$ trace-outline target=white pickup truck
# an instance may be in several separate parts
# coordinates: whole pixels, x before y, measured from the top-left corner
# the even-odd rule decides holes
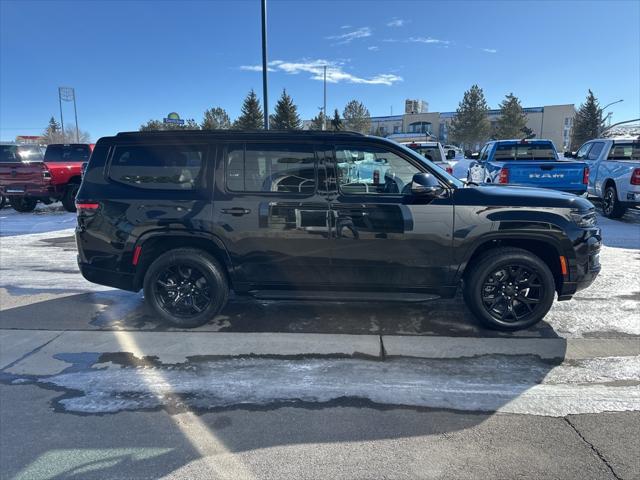
[[[590,171],[587,190],[588,194],[602,199],[602,208],[604,215],[610,218],[621,218],[629,207],[640,207],[640,137],[632,138],[627,136],[626,138],[596,139],[586,142],[574,155],[577,160],[582,160],[589,165]]]

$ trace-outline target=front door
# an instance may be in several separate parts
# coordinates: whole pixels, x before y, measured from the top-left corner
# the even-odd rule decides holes
[[[333,162],[329,171],[330,178],[336,180],[327,182],[330,187],[332,282],[344,288],[371,290],[402,290],[444,286],[449,282],[450,274],[453,222],[453,205],[449,195],[439,198],[419,198],[411,195],[410,188],[413,174],[427,170],[425,164],[403,152],[385,144],[375,145],[353,142],[333,146]]]
[[[220,151],[216,171],[216,190],[214,196],[214,216],[217,235],[223,239],[234,266],[236,281],[248,288],[302,288],[329,283],[329,250],[328,203],[324,189],[325,165],[319,164],[315,147],[311,144],[260,143],[247,141],[225,145]]]

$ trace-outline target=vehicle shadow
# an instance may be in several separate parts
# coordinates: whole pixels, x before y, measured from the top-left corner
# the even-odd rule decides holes
[[[395,335],[418,335],[480,337],[518,337],[551,338],[558,336],[550,325],[543,321],[531,328],[516,332],[502,332],[483,328],[463,303],[463,298],[459,295],[452,299],[407,304],[386,302],[264,301],[242,296],[233,296],[221,313],[205,325],[188,331],[322,333]],[[167,331],[184,330],[170,325],[148,312],[141,295],[117,290],[81,293],[4,310],[0,323],[0,328],[15,328],[60,330],[113,329]]]

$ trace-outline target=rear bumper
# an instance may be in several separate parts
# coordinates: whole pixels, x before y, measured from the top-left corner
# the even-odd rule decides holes
[[[0,194],[7,197],[14,196],[41,197],[60,197],[64,192],[64,187],[60,185],[25,184],[16,184],[14,185],[0,185]]]
[[[93,267],[89,264],[83,263],[78,258],[78,264],[80,271],[84,278],[90,282],[129,291],[136,292],[140,289],[134,288],[134,275],[129,273],[125,273]]]

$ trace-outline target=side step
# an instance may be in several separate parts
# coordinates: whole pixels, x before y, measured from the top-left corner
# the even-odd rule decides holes
[[[254,290],[249,292],[254,298],[265,300],[309,300],[326,301],[349,302],[391,302],[414,303],[433,301],[442,297],[432,294],[393,292],[358,292],[340,291],[286,290]]]

